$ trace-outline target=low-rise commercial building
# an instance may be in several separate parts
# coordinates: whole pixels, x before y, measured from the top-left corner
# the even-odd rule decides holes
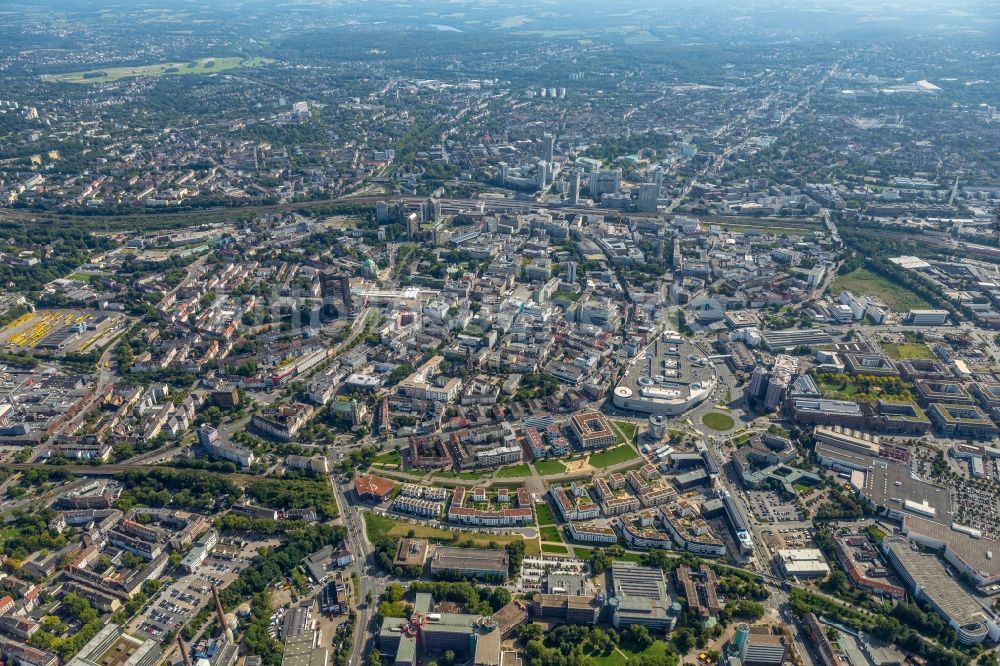
[[[438,546],[431,559],[430,570],[432,574],[447,577],[468,577],[506,580],[509,575],[509,557],[506,550],[457,548]]]
[[[784,549],[776,551],[776,559],[782,572],[786,577],[803,579],[824,577],[830,573],[830,568],[827,564],[821,551],[817,549]]]
[[[889,561],[914,595],[928,604],[956,631],[960,642],[967,645],[981,643],[988,638],[995,641],[1000,637],[1000,627],[994,614],[969,595],[955,579],[945,571],[944,567],[935,556],[921,553],[909,539],[899,536],[887,536],[882,543],[882,549]]]

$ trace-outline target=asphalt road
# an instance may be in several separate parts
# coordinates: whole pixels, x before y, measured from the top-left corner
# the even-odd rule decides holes
[[[368,652],[368,646],[377,631],[375,616],[377,601],[384,591],[388,580],[380,575],[371,575],[375,566],[371,559],[373,550],[367,539],[362,515],[358,508],[352,504],[346,492],[350,485],[340,485],[332,474],[329,479],[334,489],[344,526],[347,532],[347,545],[356,558],[349,568],[352,582],[357,575],[357,588],[355,592],[355,600],[358,611],[351,651],[349,666],[362,664]],[[369,592],[372,599],[371,603],[365,602]]]

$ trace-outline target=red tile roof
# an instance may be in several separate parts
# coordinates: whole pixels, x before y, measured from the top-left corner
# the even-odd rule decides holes
[[[372,475],[359,476],[355,480],[355,489],[359,496],[373,496],[382,499],[392,492],[395,488],[395,484],[392,480]]]

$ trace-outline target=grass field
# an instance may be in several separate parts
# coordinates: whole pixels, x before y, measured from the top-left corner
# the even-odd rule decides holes
[[[616,561],[625,561],[639,564],[642,560],[641,555],[637,553],[631,553],[627,552],[620,556],[612,556],[612,559]],[[594,549],[578,546],[574,546],[574,552],[577,558],[586,560],[590,557]]]
[[[568,554],[569,552],[568,548],[562,545],[554,544],[543,543],[541,546],[541,551],[545,553],[554,554]]]
[[[638,458],[638,454],[636,450],[629,445],[625,444],[591,455],[588,462],[592,467],[599,468],[604,468]]]
[[[821,391],[824,398],[849,400],[859,393],[860,388],[857,384],[849,383],[846,386],[829,381],[823,380],[824,375],[817,375],[817,384]]]
[[[624,639],[619,647],[606,655],[593,655],[597,666],[624,666],[630,663],[636,663],[643,658],[655,658],[661,660],[665,660],[668,650],[667,644],[661,640],[655,640],[652,645],[644,650],[639,650]]]
[[[882,347],[888,357],[895,360],[908,359],[919,359],[934,360],[935,356],[929,347],[925,343],[911,342],[904,343],[882,343]]]
[[[635,440],[636,433],[638,429],[638,426],[628,421],[613,421],[614,425],[618,428],[625,437],[627,441],[631,442]]]
[[[869,392],[865,393],[863,387],[851,379],[843,383],[834,380],[838,375],[823,374],[815,375],[815,378],[824,398],[839,400],[857,400],[863,402],[870,402],[882,398],[886,398],[898,402],[913,402],[913,394],[907,389],[894,394],[885,394],[881,388],[881,382],[894,381],[894,378],[875,378]]]
[[[557,460],[535,460],[534,466],[539,475],[544,476],[557,475],[565,472],[566,468],[564,464]]]
[[[481,535],[457,530],[449,531],[427,526],[400,521],[366,511],[363,513],[367,532],[371,541],[383,536],[397,539],[406,537],[411,531],[414,537],[427,539],[435,542],[446,543],[469,540],[481,547],[488,547],[491,541],[502,547],[515,540],[522,540],[521,536],[501,535]],[[536,555],[540,553],[536,540],[524,540],[526,555]]]
[[[401,458],[400,454],[396,449],[382,454],[378,456],[373,460],[373,464],[385,466],[393,466],[398,467],[401,463]]]
[[[461,479],[466,480],[477,480],[491,476],[492,470],[488,470],[472,471],[462,472],[457,476]]]
[[[730,430],[735,427],[735,422],[733,418],[725,414],[717,412],[711,412],[704,415],[702,419],[703,424],[712,429],[718,431],[723,431]]]
[[[67,73],[43,75],[42,79],[47,82],[84,84],[116,81],[122,79],[143,76],[154,77],[174,75],[209,74],[233,69],[257,67],[274,61],[263,58],[222,57],[218,58],[209,57],[189,62],[176,62],[137,66],[115,67]]]
[[[887,533],[878,527],[874,525],[870,525],[866,531],[877,543],[881,544],[884,539],[887,535]]]
[[[561,542],[563,541],[559,529],[553,525],[548,525],[540,528],[540,537],[542,541]]]
[[[75,272],[66,276],[66,279],[83,281],[84,282],[88,282],[90,277],[93,275],[104,275],[103,273],[93,272],[94,273]]]
[[[536,504],[535,508],[538,526],[555,525],[555,520],[551,510],[547,504],[543,503],[541,504]]]
[[[904,312],[914,308],[931,308],[930,304],[906,289],[864,268],[860,268],[845,275],[838,276],[830,286],[829,291],[832,295],[837,295],[843,290],[847,290],[857,295],[867,295],[877,297],[895,311]]]
[[[497,477],[501,478],[524,477],[532,475],[529,465],[527,463],[523,463],[518,465],[501,468],[496,474]]]
[[[457,478],[465,480],[478,480],[491,475],[493,470],[486,469],[488,470],[471,471],[458,473],[451,471],[445,471],[443,470],[434,472],[434,477],[444,479],[455,479]]]

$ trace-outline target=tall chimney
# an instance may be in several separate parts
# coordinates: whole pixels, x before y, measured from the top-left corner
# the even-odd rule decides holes
[[[182,659],[184,666],[192,666],[189,654],[186,646],[182,637],[178,634],[177,638],[177,642],[179,647]]]
[[[212,591],[217,613],[219,623],[222,630],[224,632],[228,629],[228,625],[225,616],[218,589],[214,584],[211,589]]]

